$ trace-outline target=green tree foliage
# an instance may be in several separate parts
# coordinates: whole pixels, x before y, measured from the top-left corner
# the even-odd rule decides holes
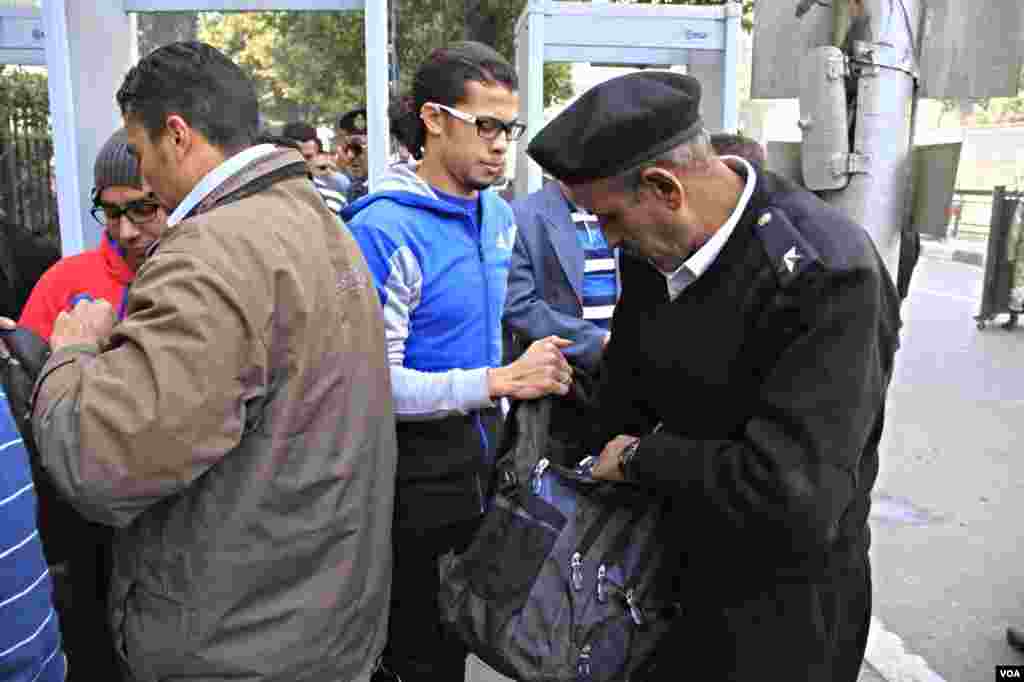
[[[0,65],[0,217],[31,232],[44,234],[52,240],[56,238],[58,231],[55,218],[55,204],[49,188],[49,165],[52,149],[50,134],[48,89],[47,78],[44,74],[14,67]]]
[[[1024,124],[1024,68],[1022,68],[1019,75],[1017,96],[1008,98],[994,98],[983,100],[978,103],[981,110],[977,116],[977,123],[985,125],[1017,125]]]
[[[49,109],[47,78],[44,74],[30,72],[20,68],[0,65],[0,132],[12,132],[16,129],[25,132],[47,134],[49,127],[48,119]]]
[[[299,118],[328,124],[338,113],[362,104],[365,91],[365,36],[362,13],[262,12],[258,13],[208,13],[200,17],[198,37],[222,49],[248,71],[258,83],[262,111],[269,121],[281,121]],[[395,43],[399,72],[399,90],[408,91],[416,67],[434,48],[456,40],[470,39],[488,43],[510,59],[514,58],[514,24],[520,12],[516,3],[504,0],[397,0]],[[567,65],[552,64],[545,67],[546,104],[572,96],[571,71]]]
[[[165,13],[142,13],[138,15],[137,26],[138,46],[139,54],[144,56],[163,45],[178,41],[195,40],[197,36],[198,24],[198,14],[194,12],[169,12]]]
[[[954,112],[958,113],[958,118],[954,121],[954,125],[969,125],[973,124],[988,125],[1019,125],[1024,124],[1024,67],[1019,71],[1018,92],[1015,97],[999,98],[984,98],[973,100],[961,100],[953,98],[946,98],[941,100],[942,106],[938,124],[940,128],[946,119],[947,114]]]
[[[262,110],[269,121],[281,121],[297,118],[328,124],[339,113],[363,103],[365,88],[365,38],[362,13],[263,12],[259,13],[208,13],[200,16],[198,37],[219,47],[241,64],[258,82]],[[515,24],[525,5],[525,0],[391,0],[396,28],[393,36],[401,92],[408,92],[416,67],[434,48],[461,39],[476,40],[491,45],[510,60],[514,59]],[[544,76],[545,106],[570,98],[573,94],[570,64],[546,64]],[[623,0],[642,3],[671,4],[720,5],[727,0]],[[187,19],[179,17],[175,28],[169,18],[163,30],[168,33],[188,30]],[[744,0],[744,24],[749,27],[754,0]],[[151,36],[156,28],[148,27]]]
[[[356,13],[260,12],[228,14],[203,14],[200,21],[199,38],[223,50],[250,74],[256,82],[262,113],[268,120],[281,121],[296,119],[325,123],[362,101],[365,88],[365,43],[362,16]]]

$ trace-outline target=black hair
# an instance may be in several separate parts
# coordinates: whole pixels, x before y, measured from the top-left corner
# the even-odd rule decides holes
[[[739,134],[723,133],[717,133],[710,136],[710,142],[716,154],[737,156],[760,165],[765,165],[765,154],[762,145],[755,140]]]
[[[414,119],[409,115],[413,107],[412,96],[394,98],[389,105],[388,112],[390,123],[391,132],[396,141],[412,153],[417,146],[417,139],[416,135],[418,118]]]
[[[318,152],[323,152],[323,145],[317,134],[316,129],[308,124],[300,122],[290,122],[284,126],[281,136],[301,143],[311,141],[316,141]]]
[[[197,130],[214,146],[228,153],[235,152],[250,145],[257,132],[259,124],[258,103],[254,84],[238,66],[217,49],[205,43],[192,41],[171,43],[152,52],[130,70],[115,97],[124,117],[137,117],[151,139],[157,140],[163,134],[168,116],[174,114],[181,116],[189,125]]]
[[[518,91],[518,80],[515,70],[508,61],[492,48],[479,42],[463,41],[432,51],[420,66],[414,77],[411,95],[396,102],[389,109],[393,134],[405,146],[416,159],[421,159],[426,138],[426,127],[419,116],[424,103],[431,102],[453,107],[466,98],[466,82],[473,81],[488,85],[500,84],[512,91]]]
[[[367,112],[366,108],[358,108],[342,115],[338,120],[337,129],[348,133],[357,134],[366,134],[366,125],[365,121]],[[362,120],[362,126],[358,125],[360,117]]]

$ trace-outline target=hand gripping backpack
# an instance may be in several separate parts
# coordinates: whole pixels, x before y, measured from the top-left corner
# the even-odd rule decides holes
[[[508,433],[498,461],[497,492],[477,534],[466,553],[442,558],[440,604],[443,622],[462,638],[470,650],[495,670],[522,682],[583,682],[628,681],[645,666],[656,645],[681,609],[670,600],[673,569],[659,540],[667,503],[639,485],[593,480],[587,460],[573,470],[545,459],[544,442],[553,398],[515,404],[508,420]]]

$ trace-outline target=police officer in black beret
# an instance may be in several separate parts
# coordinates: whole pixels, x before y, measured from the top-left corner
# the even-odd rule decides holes
[[[868,512],[878,468],[878,447],[900,324],[898,298],[890,276],[866,232],[816,196],[741,158],[715,156],[699,115],[700,85],[694,78],[674,73],[645,71],[616,78],[590,90],[541,131],[529,145],[528,155],[569,187],[575,199],[598,215],[609,243],[623,250],[621,299],[615,311],[605,365],[593,452],[601,452],[595,476],[643,483],[669,498],[672,513],[663,535],[680,564],[675,589],[684,610],[654,656],[643,680],[762,680],[855,682],[863,656],[871,613]]]

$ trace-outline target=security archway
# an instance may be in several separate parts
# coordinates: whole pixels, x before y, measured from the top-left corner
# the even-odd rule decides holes
[[[600,0],[592,2],[563,2],[552,0],[529,0],[516,26],[516,64],[521,86],[520,115],[528,124],[527,138],[518,144],[516,191],[521,194],[539,189],[542,181],[541,169],[525,155],[528,142],[544,125],[543,94],[543,62],[592,62],[631,66],[654,65],[683,65],[704,84],[703,113],[708,129],[735,132],[738,124],[738,68],[741,7],[736,1],[713,7],[662,5],[609,4]]]
[[[45,60],[49,73],[50,104],[53,124],[60,224],[64,256],[74,254],[99,242],[101,230],[86,218],[90,204],[88,195],[92,182],[92,162],[102,143],[121,123],[114,96],[126,73],[136,60],[134,13],[184,11],[365,11],[368,129],[370,144],[369,168],[371,183],[385,169],[387,154],[388,57],[387,6],[382,0],[42,0],[41,16],[45,34]]]

